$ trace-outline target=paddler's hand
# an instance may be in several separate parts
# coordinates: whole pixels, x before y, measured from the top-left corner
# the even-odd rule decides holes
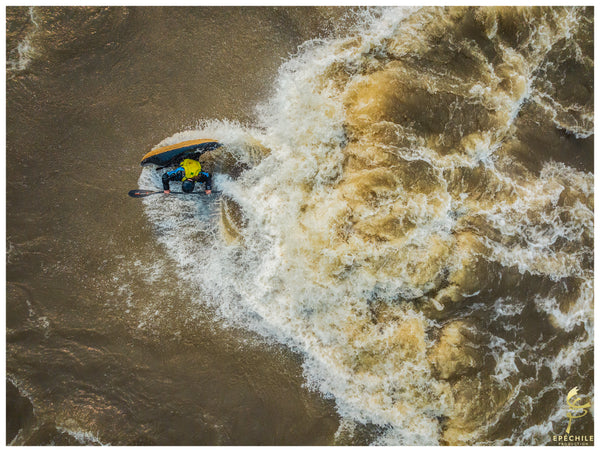
[[[170,190],[164,190],[165,195],[166,194],[170,194]]]
[[[205,194],[209,195],[210,194],[213,192],[210,190],[205,190]]]

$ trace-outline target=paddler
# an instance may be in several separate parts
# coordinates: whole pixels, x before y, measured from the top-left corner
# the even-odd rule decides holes
[[[205,194],[211,194],[211,176],[209,173],[201,171],[201,165],[198,161],[191,159],[184,159],[181,163],[179,167],[174,170],[163,173],[162,180],[164,193],[170,193],[169,185],[171,181],[182,181],[182,191],[186,193],[190,193],[194,191],[195,182],[205,182]]]

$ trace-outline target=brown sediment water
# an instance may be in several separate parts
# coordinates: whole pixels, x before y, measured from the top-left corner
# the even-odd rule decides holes
[[[8,441],[14,444],[215,444],[543,445],[568,428],[566,393],[576,386],[582,399],[593,398],[593,9],[584,7],[382,8],[148,8],[8,7],[7,14],[7,387]],[[200,138],[214,138],[225,145],[202,159],[219,194],[208,197],[156,196],[138,200],[125,197],[130,188],[160,189],[160,171],[139,165],[140,157],[152,148]],[[593,434],[593,414],[572,420],[575,434]]]

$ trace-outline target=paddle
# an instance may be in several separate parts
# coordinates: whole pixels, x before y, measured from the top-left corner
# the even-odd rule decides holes
[[[145,190],[135,189],[137,190],[133,190],[129,191],[128,195],[131,197],[135,198],[139,198],[148,196],[156,194],[191,194],[202,195],[206,194],[202,191],[203,192],[193,192],[189,193],[181,192],[176,192],[172,191],[169,193],[164,193],[163,191],[159,191]]]

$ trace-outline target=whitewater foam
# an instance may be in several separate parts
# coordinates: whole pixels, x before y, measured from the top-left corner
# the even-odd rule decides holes
[[[178,266],[181,278],[198,294],[194,299],[213,306],[223,321],[255,331],[302,353],[307,384],[334,398],[346,426],[338,432],[340,438],[357,422],[383,428],[375,444],[457,444],[489,441],[486,436],[519,399],[532,404],[528,379],[520,380],[520,365],[545,349],[543,344],[514,343],[525,327],[519,320],[528,303],[512,295],[494,296],[492,268],[512,279],[538,277],[559,284],[568,277],[581,282],[578,299],[565,312],[554,297],[542,292],[534,301],[538,314],[564,332],[581,325],[591,334],[590,239],[593,229],[593,175],[556,162],[542,161],[540,171],[515,170],[517,135],[526,106],[543,98],[536,84],[540,68],[555,45],[574,33],[577,22],[554,13],[526,19],[534,24],[520,45],[512,46],[497,19],[485,25],[500,62],[492,62],[481,48],[471,43],[458,48],[480,64],[479,78],[463,80],[460,66],[440,77],[438,66],[423,72],[422,63],[428,57],[430,33],[441,36],[453,28],[455,16],[441,9],[368,9],[357,29],[348,36],[310,41],[281,67],[272,98],[258,107],[259,124],[254,127],[223,121],[207,121],[164,140],[157,147],[207,136],[221,141],[225,146],[208,157],[221,198],[147,197],[143,202],[159,239]],[[592,347],[589,333],[542,361],[556,379]],[[478,315],[513,323],[496,334],[488,334],[475,323]],[[160,172],[145,168],[140,177],[140,188],[160,188]],[[550,420],[522,429],[533,442]],[[476,401],[488,399],[496,396],[485,419]],[[418,105],[414,92],[431,104]],[[436,113],[447,123],[438,128]]]
[[[10,72],[19,72],[25,70],[36,55],[36,51],[32,43],[32,41],[39,28],[39,25],[36,20],[35,13],[35,7],[28,7],[28,13],[30,22],[33,24],[33,27],[17,45],[13,52],[15,56],[7,60],[7,70]]]

